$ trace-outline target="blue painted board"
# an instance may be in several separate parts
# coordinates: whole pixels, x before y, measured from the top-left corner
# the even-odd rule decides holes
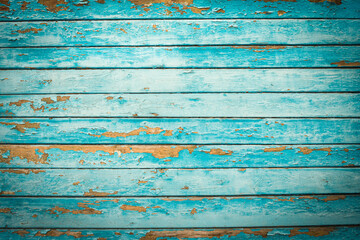
[[[154,0],[147,1],[131,0],[116,1],[104,0],[90,0],[84,1],[80,0],[34,1],[24,2],[13,0],[6,0],[1,3],[2,20],[26,20],[55,19],[149,19],[188,18],[355,18],[359,17],[360,5],[357,0],[318,0],[264,1],[222,1],[200,0],[180,0],[176,1]]]
[[[94,196],[100,197],[109,196],[222,196],[292,194],[355,194],[360,193],[360,168],[348,169],[340,168],[233,168],[230,169],[100,169],[0,169],[0,195],[9,196],[70,196],[85,197]]]
[[[249,68],[273,67],[277,68],[292,67],[356,67],[360,66],[360,47],[356,46],[272,46],[232,46],[182,47],[82,47],[60,48],[4,48],[0,49],[0,69],[15,69],[36,68],[43,69],[52,68],[56,69],[61,68]]]
[[[0,94],[25,94],[48,93],[157,93],[184,92],[188,93],[201,92],[360,92],[360,69],[352,69],[189,69],[140,69],[64,70],[0,70]]]
[[[360,44],[360,34],[358,30],[360,20],[275,20],[270,20],[171,20],[165,21],[159,20],[99,21],[59,21],[35,22],[0,22],[0,47],[61,46],[127,46],[166,45],[204,45],[277,44]]]
[[[103,169],[124,168],[223,168],[266,167],[360,167],[360,145],[354,145],[234,145],[119,145],[7,145],[0,145],[0,168],[39,168],[43,169],[52,168],[99,168]]]
[[[356,195],[305,195],[303,196],[269,196],[263,197],[259,196],[245,197],[210,197],[156,198],[31,198],[0,198],[0,223],[9,228],[124,228],[185,228],[224,227],[258,227],[267,226],[271,227],[280,226],[311,226],[316,225],[320,226],[339,225],[360,224],[360,197]]]
[[[132,143],[141,144],[169,144],[173,143],[182,144],[332,144],[339,143],[348,144],[360,142],[360,119],[235,119],[225,119],[167,118],[160,119],[152,118],[98,118],[94,119],[80,118],[57,118],[49,119],[43,118],[21,119],[9,119],[0,120],[0,142],[5,143],[68,144],[128,144]]]
[[[50,116],[59,117],[170,117],[360,117],[360,94],[330,93],[326,94],[280,93],[230,93],[222,94],[213,93],[209,94],[131,94],[111,95],[107,94],[55,95],[0,95],[0,116],[23,117],[46,117]]]
[[[303,240],[309,240],[313,239],[320,240],[337,240],[341,239],[352,240],[357,240],[360,236],[360,227],[299,227],[287,228],[284,227],[280,228],[242,228],[198,229],[100,229],[10,229],[0,230],[0,238],[16,240],[27,239],[48,239],[55,237],[59,240],[65,240],[79,238],[83,240],[98,239],[104,238],[108,240],[118,239],[123,240],[155,240],[161,238],[171,239],[184,238],[192,240],[197,239],[207,240],[214,239],[227,239],[231,240],[242,239],[255,239],[282,240],[286,239]]]

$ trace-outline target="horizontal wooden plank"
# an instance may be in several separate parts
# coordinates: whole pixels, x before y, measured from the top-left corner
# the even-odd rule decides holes
[[[353,194],[360,193],[360,168],[340,168],[236,168],[234,169],[45,169],[0,169],[0,195],[10,196],[129,196],[223,196],[285,194]]]
[[[356,46],[274,46],[250,46],[182,47],[95,47],[51,48],[6,48],[0,49],[0,68],[10,69],[35,68],[40,68],[44,69],[49,68],[225,68],[248,67],[252,68],[271,67],[353,67],[360,66],[360,47]]]
[[[25,94],[48,93],[138,93],[147,92],[151,93],[182,92],[348,92],[360,92],[360,69],[215,69],[193,69],[189,70],[177,69],[128,69],[96,70],[0,70],[0,94]]]
[[[0,22],[0,47],[47,46],[129,46],[164,45],[213,45],[220,44],[224,45],[251,44],[360,44],[360,35],[358,29],[360,20],[261,20],[257,21],[249,20],[173,20],[166,21],[160,20],[148,21],[144,20],[130,21],[102,21],[58,22],[54,21],[44,22]]]
[[[85,239],[99,239],[103,238],[109,240],[115,239],[128,240],[132,240],[136,239],[143,240],[148,240],[160,238],[198,239],[209,240],[214,238],[227,240],[244,239],[261,239],[265,238],[270,240],[297,239],[309,240],[312,239],[325,239],[329,240],[342,239],[355,239],[360,237],[360,227],[301,227],[287,228],[284,227],[280,228],[253,228],[197,229],[109,229],[23,229],[8,229],[0,230],[0,238],[16,240],[27,239],[39,239],[39,237],[55,237],[59,240],[78,238]]]
[[[0,214],[0,225],[12,228],[101,228],[151,228],[224,227],[299,226],[360,224],[360,196],[330,195],[327,196],[284,196],[215,198],[217,197],[157,198],[86,198],[81,199],[65,198],[0,198],[0,206],[2,210]]]
[[[1,3],[2,20],[28,20],[51,19],[137,19],[169,18],[357,18],[359,13],[360,5],[358,1],[354,0],[315,0],[279,1],[221,1],[199,0],[167,1],[163,0],[141,1],[136,0],[116,1],[101,1],[95,0],[83,1],[79,0],[73,1],[30,1],[25,3],[14,0],[6,0]]]
[[[360,145],[354,145],[242,145],[207,145],[203,146],[199,145],[0,145],[0,167],[3,168],[228,168],[235,167],[239,168],[250,167],[329,167],[360,166]]]
[[[122,143],[153,144],[169,144],[173,143],[186,144],[285,144],[330,144],[339,143],[348,144],[360,142],[360,119],[354,119],[190,119],[186,118],[180,119],[170,118],[172,119],[137,118],[133,119],[125,118],[92,119],[80,118],[32,119],[13,119],[0,119],[0,142],[5,143],[69,144],[107,144]]]
[[[223,94],[212,93],[208,94],[137,94],[105,95],[101,94],[59,95],[0,95],[0,116],[27,117],[116,117],[210,117],[360,117],[360,94],[346,93],[317,93],[313,94],[295,93],[291,94],[277,93],[266,93],[261,94],[255,93],[229,93]]]

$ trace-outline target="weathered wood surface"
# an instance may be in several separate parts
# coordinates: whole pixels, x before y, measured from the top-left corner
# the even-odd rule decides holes
[[[68,198],[0,198],[0,207],[2,211],[0,215],[0,220],[6,227],[13,228],[102,228],[177,228],[230,227],[242,226],[246,227],[277,226],[299,226],[360,224],[360,196],[333,195],[323,196],[303,195],[305,196],[287,196],[219,197],[149,198],[84,198],[80,199]]]
[[[0,168],[7,168],[102,168],[100,169],[113,168],[224,168],[265,167],[356,167],[360,166],[360,145],[207,145],[203,146],[199,145],[0,145]]]
[[[111,95],[107,94],[65,95],[0,95],[0,116],[23,117],[45,117],[49,116],[60,117],[180,117],[360,117],[360,94],[337,93],[319,94],[297,93],[293,94],[279,93],[222,93],[216,94],[209,94],[131,94]]]
[[[0,49],[0,68],[5,69],[13,69],[36,68],[42,69],[51,68],[168,68],[227,68],[248,67],[252,68],[271,67],[277,68],[288,67],[356,67],[360,66],[360,48],[356,46],[277,46],[269,45],[267,46],[218,46],[196,47],[82,47],[60,48],[4,48]]]
[[[0,47],[47,46],[118,46],[169,45],[203,45],[274,44],[358,44],[360,40],[360,34],[358,30],[360,20],[260,20],[256,21],[250,20],[175,20],[165,21],[161,20],[143,21],[100,21],[58,22],[54,21],[42,22],[0,22]]]
[[[0,169],[0,195],[9,196],[98,196],[102,197],[107,196],[214,196],[262,195],[283,194],[351,194],[360,192],[360,169],[328,168],[237,168],[233,169],[90,169]]]
[[[50,237],[55,237],[60,240],[79,238],[83,240],[98,239],[105,239],[110,240],[114,239],[127,240],[144,240],[169,239],[175,238],[182,239],[200,239],[204,240],[219,239],[227,239],[231,240],[242,239],[258,239],[281,240],[290,238],[296,240],[308,240],[312,239],[321,240],[337,240],[341,239],[352,240],[357,240],[360,236],[360,227],[299,227],[287,228],[283,227],[281,228],[246,228],[200,229],[133,229],[129,230],[123,229],[105,229],[101,230],[97,229],[8,229],[0,230],[0,238],[16,240],[27,239],[47,239]]]
[[[169,144],[173,143],[182,144],[332,144],[341,143],[346,144],[359,143],[360,129],[360,119],[354,119],[208,119],[184,118],[180,119],[172,118],[157,119],[153,118],[132,119],[128,118],[98,118],[94,119],[78,118],[60,118],[48,119],[44,118],[26,119],[13,119],[0,119],[0,139],[2,143],[68,144],[112,144],[119,143],[128,144],[132,143],[143,144]]]
[[[71,1],[67,0],[45,1],[36,1],[22,2],[14,0],[5,0],[1,2],[2,20],[31,20],[54,19],[144,19],[193,18],[355,18],[359,17],[360,5],[357,0],[300,0],[278,1],[274,0],[254,1],[221,1],[199,0],[151,0],[147,1],[131,0],[118,1],[102,0],[104,1],[94,0],[85,1],[79,0]]]
[[[0,94],[25,94],[48,93],[167,93],[184,92],[188,93],[201,92],[360,92],[360,69],[354,68],[350,69],[185,69],[141,69],[65,70],[0,70]]]

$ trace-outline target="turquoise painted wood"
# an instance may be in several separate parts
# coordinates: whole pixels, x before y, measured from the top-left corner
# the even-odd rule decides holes
[[[360,5],[357,0],[318,0],[264,1],[221,1],[199,0],[180,0],[176,1],[156,0],[143,1],[135,0],[114,1],[106,0],[102,1],[94,0],[85,1],[79,0],[71,1],[67,0],[49,1],[30,1],[25,3],[14,0],[6,0],[1,3],[2,20],[27,20],[58,19],[146,19],[193,18],[359,18]]]
[[[360,94],[348,94],[343,93],[339,94],[332,93],[328,94],[286,94],[282,93],[278,94],[270,93],[255,94],[249,93],[241,94],[237,93],[213,94],[159,94],[155,95],[137,94],[105,95],[101,94],[71,95],[32,95],[28,96],[16,95],[4,95],[0,96],[0,116],[25,117],[46,117],[50,116],[65,117],[130,117],[134,116],[143,117],[265,117],[360,117]]]
[[[26,94],[49,93],[168,93],[182,92],[186,93],[203,92],[360,92],[359,69],[353,68],[349,69],[185,69],[148,69],[76,70],[0,70],[0,94]]]
[[[94,119],[80,118],[58,118],[48,119],[44,118],[18,119],[5,119],[0,120],[0,138],[2,143],[65,144],[128,144],[132,143],[141,144],[169,144],[173,143],[182,144],[332,144],[341,143],[346,144],[359,143],[360,129],[360,120],[356,119],[227,119],[185,118],[180,119],[172,118],[157,119],[151,118],[98,118]]]
[[[360,167],[360,145],[202,145],[89,145],[8,145],[0,145],[0,168],[39,168],[43,169],[56,168],[99,168],[103,169],[124,168],[201,168],[234,168],[257,167]]]
[[[207,47],[97,47],[53,48],[4,48],[0,49],[0,68],[9,69],[40,68],[40,69],[53,68],[170,68],[227,68],[248,67],[252,68],[271,67],[279,68],[284,67],[353,67],[360,66],[360,48],[356,46],[224,46],[220,47],[209,46]]]
[[[28,239],[48,239],[52,237],[61,240],[65,240],[79,238],[86,240],[104,238],[108,240],[116,239],[127,240],[132,240],[136,239],[145,240],[150,240],[159,238],[174,239],[179,238],[208,240],[213,239],[229,239],[233,240],[240,239],[260,239],[281,240],[290,238],[296,240],[308,240],[312,239],[321,240],[337,240],[341,239],[352,240],[357,240],[360,236],[360,231],[359,227],[300,227],[286,228],[242,228],[198,229],[133,229],[129,230],[119,229],[103,229],[105,230],[92,229],[10,229],[0,230],[0,237],[6,239],[20,240],[25,238]]]
[[[248,168],[237,168],[235,169],[132,169],[91,169],[8,169],[0,170],[0,195],[9,196],[126,196],[223,196],[285,194],[330,194],[334,193],[343,194],[360,193],[360,168],[351,169],[337,168],[288,168],[284,169]]]
[[[272,44],[360,44],[360,35],[358,28],[360,20],[355,20],[260,20],[256,21],[250,20],[175,20],[165,21],[161,20],[113,21],[82,21],[70,22],[64,21],[58,22],[54,21],[40,22],[0,22],[0,47],[46,46],[135,46],[158,45],[207,45]],[[311,38],[307,37],[312,34]]]
[[[246,227],[260,227],[265,225],[270,227],[283,226],[310,226],[317,225],[321,226],[355,224],[360,224],[360,197],[356,195],[326,195],[320,196],[307,195],[303,196],[269,196],[263,197],[259,196],[245,197],[220,197],[148,198],[83,198],[79,199],[73,198],[0,198],[0,208],[4,210],[0,214],[0,221],[9,228],[131,228],[174,228],[235,227],[240,225]]]

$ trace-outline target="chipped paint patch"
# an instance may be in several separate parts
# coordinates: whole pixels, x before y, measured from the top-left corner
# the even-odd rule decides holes
[[[10,213],[11,212],[11,208],[0,208],[0,213]]]
[[[330,147],[326,148],[312,149],[311,149],[307,147],[299,147],[297,148],[301,150],[298,151],[298,153],[303,153],[305,155],[312,153],[314,151],[327,151],[329,156],[330,154],[331,156],[331,151],[332,151]]]
[[[83,235],[82,232],[71,231],[69,230],[65,231],[65,232],[54,229],[53,229],[51,230],[50,230],[45,233],[44,234],[39,231],[35,234],[35,236],[44,237],[59,237],[64,235],[69,236],[76,238],[78,238],[94,236],[94,234],[91,234]]]
[[[26,230],[19,230],[12,232],[12,233],[20,235],[22,237],[26,237],[24,236],[30,233],[30,232]]]
[[[142,212],[146,212],[146,208],[141,206],[136,206],[126,205],[124,204],[119,208],[125,211],[138,211],[139,213]]]
[[[115,195],[119,192],[117,191],[112,192],[114,193],[101,192],[93,191],[93,189],[89,189],[89,192],[85,192],[84,195],[85,196],[95,196],[100,197],[100,196],[102,197],[111,195]]]
[[[87,205],[97,205],[92,203],[87,203],[79,202],[77,206],[84,209],[76,210],[72,210],[61,207],[56,206],[48,210],[51,214],[63,214],[67,213],[78,214],[87,214],[91,215],[96,214],[102,214],[102,211],[91,208]]]
[[[61,6],[57,6],[61,4],[64,5],[68,4],[69,3],[65,0],[38,0],[38,4],[39,3],[45,6],[47,10],[51,12],[56,13],[60,11],[64,11],[68,9],[67,7]]]
[[[16,31],[19,33],[23,33],[21,34],[32,32],[36,34],[41,31],[43,31],[43,29],[39,28],[29,28],[24,30],[20,30]]]
[[[280,152],[286,150],[286,146],[282,146],[282,147],[267,148],[264,149],[264,152]]]
[[[218,148],[216,149],[212,149],[209,151],[201,151],[212,155],[230,155],[228,156],[232,155],[233,151],[227,150],[224,151],[224,150]]]
[[[151,231],[147,232],[145,236],[139,239],[142,240],[153,240],[165,238],[175,238],[180,239],[195,238],[193,239],[202,238],[219,238],[227,236],[230,237],[235,237],[242,233],[249,234],[247,235],[261,236],[266,239],[268,233],[272,231],[272,229],[251,229],[247,228],[245,229],[237,230],[227,229],[205,230],[185,230],[163,231]]]
[[[360,66],[360,62],[352,62],[344,61],[344,60],[342,61],[331,63],[331,65],[337,65],[337,67],[355,67]]]
[[[31,173],[37,174],[41,172],[46,172],[45,170],[35,169],[7,169],[5,170],[0,170],[0,172],[4,173],[8,173],[23,174],[27,175]]]
[[[144,132],[149,135],[155,135],[163,133],[163,136],[171,136],[173,130],[164,130],[158,127],[152,128],[145,126],[145,128],[141,127],[140,128],[126,133],[127,132],[106,132],[99,135],[93,134],[89,134],[90,136],[99,137],[103,136],[111,138],[123,137],[124,138],[131,136],[136,136],[140,135],[141,132]]]

